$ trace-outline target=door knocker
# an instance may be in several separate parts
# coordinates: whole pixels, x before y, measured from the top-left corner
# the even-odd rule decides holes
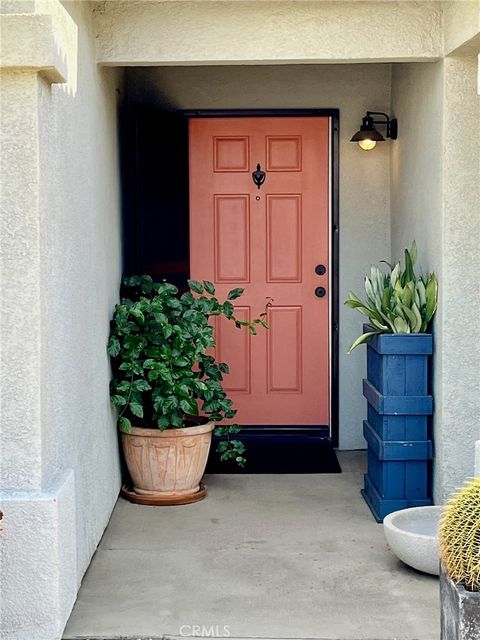
[[[266,173],[265,172],[261,170],[261,168],[260,164],[257,164],[257,166],[256,170],[252,173],[252,177],[255,184],[256,184],[258,188],[259,190],[261,186],[265,181],[266,177]]]

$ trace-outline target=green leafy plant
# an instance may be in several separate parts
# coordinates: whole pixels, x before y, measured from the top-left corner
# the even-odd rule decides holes
[[[350,347],[349,352],[375,335],[382,333],[423,333],[427,331],[428,326],[436,311],[437,307],[438,286],[435,274],[431,273],[426,276],[416,276],[414,270],[417,254],[417,248],[414,240],[410,250],[405,249],[405,267],[403,271],[399,262],[393,265],[383,261],[389,268],[389,272],[385,275],[378,266],[371,266],[370,277],[366,276],[365,281],[366,303],[350,291],[346,304],[350,308],[357,309],[368,317],[372,331],[362,334]]]
[[[161,430],[186,427],[201,422],[201,415],[216,423],[234,418],[236,411],[222,386],[223,376],[229,372],[228,365],[206,353],[215,346],[214,330],[209,321],[212,316],[223,316],[233,322],[237,328],[244,328],[254,335],[259,324],[267,328],[263,314],[252,322],[238,320],[234,315],[233,301],[242,295],[243,289],[232,289],[223,303],[216,298],[214,285],[210,282],[187,281],[190,290],[179,296],[177,287],[166,282],[155,283],[150,276],[134,276],[124,279],[124,287],[129,293],[115,307],[107,349],[112,361],[111,402],[120,409],[119,428],[128,433],[133,426],[148,427],[157,426]],[[238,423],[216,428],[215,433],[226,438],[219,442],[217,450],[222,460],[233,459],[243,467],[245,446],[230,436],[240,430]]]

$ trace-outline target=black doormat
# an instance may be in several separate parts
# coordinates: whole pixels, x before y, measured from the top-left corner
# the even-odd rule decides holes
[[[241,473],[262,474],[283,474],[342,473],[334,449],[329,438],[324,436],[324,432],[313,432],[309,430],[298,430],[293,432],[285,430],[271,429],[265,429],[252,431],[245,429],[235,437],[245,443],[246,449],[245,455],[247,462],[244,468],[240,468],[237,464],[231,461],[221,462],[216,451],[218,443],[221,439],[214,436],[207,466],[206,473],[217,474]]]

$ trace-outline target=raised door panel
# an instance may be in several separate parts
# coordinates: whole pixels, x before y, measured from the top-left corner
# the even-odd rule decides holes
[[[215,326],[216,348],[216,356],[218,361],[228,363],[231,371],[224,376],[224,389],[228,392],[233,392],[250,393],[251,389],[251,336],[246,328],[237,329],[233,322],[223,317],[216,319]],[[235,316],[242,321],[250,321],[251,315],[249,306],[239,306],[235,308]]]
[[[268,311],[268,322],[269,326],[267,348],[267,393],[302,393],[302,308],[298,306],[286,306],[284,307],[271,307]]]
[[[250,279],[250,227],[249,194],[222,195],[216,194],[214,198],[214,240],[215,282],[247,283]]]
[[[249,172],[249,136],[228,137],[224,136],[222,137],[214,137],[213,143],[214,155],[214,172]]]
[[[272,172],[279,171],[283,172],[288,171],[302,171],[302,136],[266,136],[266,151],[267,161],[266,165],[267,171]]]
[[[301,194],[272,194],[266,196],[267,236],[267,282],[300,282],[302,271],[302,203]]]

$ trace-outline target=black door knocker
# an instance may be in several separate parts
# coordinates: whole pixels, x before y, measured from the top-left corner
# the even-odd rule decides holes
[[[266,173],[265,172],[261,170],[261,168],[260,164],[257,164],[256,172],[255,170],[252,174],[252,179],[257,186],[259,190],[261,186],[265,181],[266,177]]]

